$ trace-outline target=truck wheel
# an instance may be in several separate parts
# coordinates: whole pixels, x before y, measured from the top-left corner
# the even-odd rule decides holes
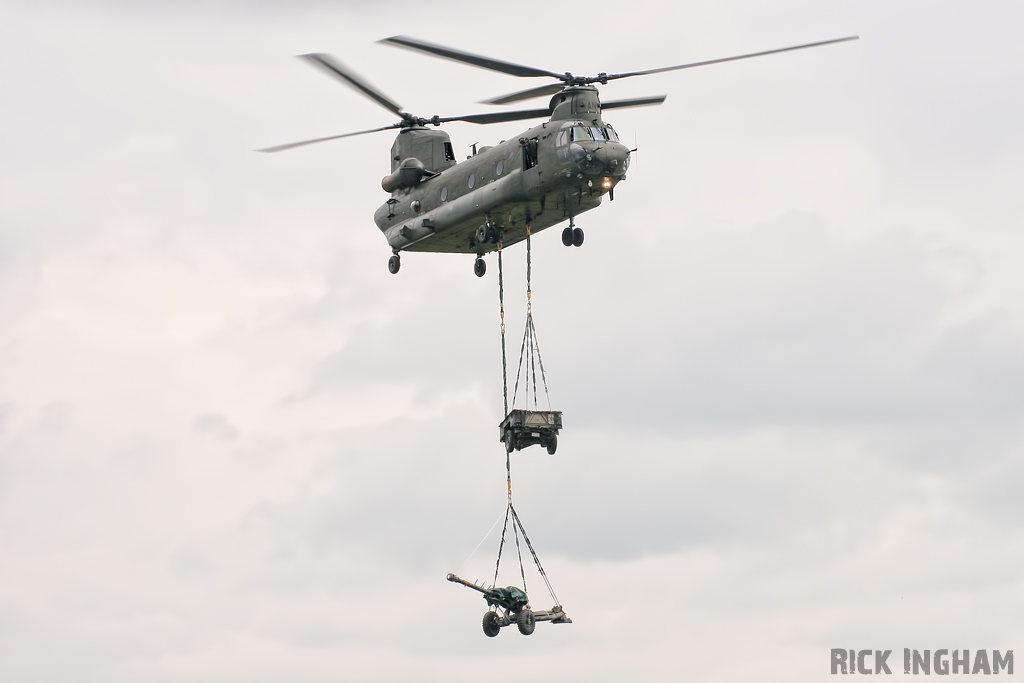
[[[474,272],[477,277],[483,277],[486,272],[486,263],[483,259],[478,257],[474,263]]]
[[[548,442],[547,447],[547,451],[550,455],[554,455],[556,451],[557,447],[557,435],[552,434]]]
[[[536,624],[533,612],[527,608],[523,608],[516,616],[516,623],[521,634],[526,635],[530,635],[534,632]]]
[[[504,435],[504,440],[505,448],[507,453],[511,453],[515,448],[515,435],[511,430],[507,430]]]
[[[489,611],[485,613],[482,622],[482,627],[486,636],[490,637],[494,637],[498,635],[500,631],[497,615],[495,612]]]

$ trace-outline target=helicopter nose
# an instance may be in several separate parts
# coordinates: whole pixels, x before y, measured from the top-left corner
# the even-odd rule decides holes
[[[618,177],[624,176],[629,163],[630,151],[625,145],[617,142],[608,142],[594,153],[595,158],[601,162],[603,166],[601,173],[603,175]]]
[[[618,178],[624,176],[629,162],[630,151],[626,146],[620,143],[610,141],[601,143],[592,142],[583,144],[573,143],[571,149],[579,168],[584,174],[594,176],[610,176]]]

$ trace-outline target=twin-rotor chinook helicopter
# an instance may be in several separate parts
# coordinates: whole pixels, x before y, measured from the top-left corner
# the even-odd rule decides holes
[[[301,55],[401,118],[397,123],[379,128],[271,147],[260,151],[275,152],[317,142],[399,128],[391,153],[391,175],[384,177],[380,185],[392,197],[374,213],[374,221],[387,239],[393,253],[387,266],[392,274],[399,272],[401,251],[475,253],[474,273],[481,277],[487,272],[483,254],[518,242],[535,233],[568,220],[561,239],[565,246],[582,246],[585,233],[573,223],[576,216],[600,205],[604,194],[614,199],[614,187],[626,178],[631,151],[602,117],[602,110],[660,104],[667,97],[658,96],[601,102],[595,85],[627,77],[653,74],[856,40],[854,36],[693,63],[634,72],[581,77],[538,69],[471,54],[404,36],[394,36],[382,42],[520,77],[550,77],[560,81],[484,101],[488,104],[504,104],[552,94],[547,108],[450,117],[420,118],[409,113],[342,64],[325,54]],[[547,121],[497,145],[475,148],[467,161],[457,163],[448,133],[426,127],[454,121],[486,124],[548,117]]]

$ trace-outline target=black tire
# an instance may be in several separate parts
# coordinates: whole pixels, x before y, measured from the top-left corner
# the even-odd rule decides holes
[[[487,224],[483,224],[479,226],[476,232],[476,240],[478,244],[483,244],[487,243],[490,239],[491,232],[490,228]]]
[[[582,246],[584,239],[584,231],[580,228],[573,228],[572,235],[572,245],[576,247]]]
[[[552,434],[547,444],[547,451],[550,455],[554,455],[557,449],[557,434]]]
[[[504,435],[503,441],[504,441],[506,452],[509,453],[513,452],[515,449],[515,434],[511,430],[507,430]]]
[[[500,632],[500,626],[498,622],[498,618],[496,613],[488,610],[483,617],[482,624],[483,631],[487,637],[496,637]]]
[[[490,228],[490,233],[489,237],[491,243],[497,244],[502,241],[503,232],[501,228],[497,226],[492,225]]]
[[[396,253],[389,258],[388,265],[388,269],[391,274],[397,274],[399,271],[401,265],[400,258]]]
[[[516,622],[520,633],[527,636],[532,634],[534,632],[536,624],[533,612],[527,608],[523,608],[516,616]]]
[[[566,227],[562,232],[561,239],[564,246],[568,247],[573,245],[573,229],[570,227]]]
[[[476,258],[474,265],[474,272],[477,277],[483,277],[486,272],[486,262],[481,258]]]

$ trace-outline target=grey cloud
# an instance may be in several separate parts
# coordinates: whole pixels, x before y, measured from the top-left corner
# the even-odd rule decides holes
[[[226,440],[232,440],[237,438],[239,434],[238,430],[223,414],[217,413],[205,413],[196,417],[194,424],[195,431],[201,434],[207,435]]]

